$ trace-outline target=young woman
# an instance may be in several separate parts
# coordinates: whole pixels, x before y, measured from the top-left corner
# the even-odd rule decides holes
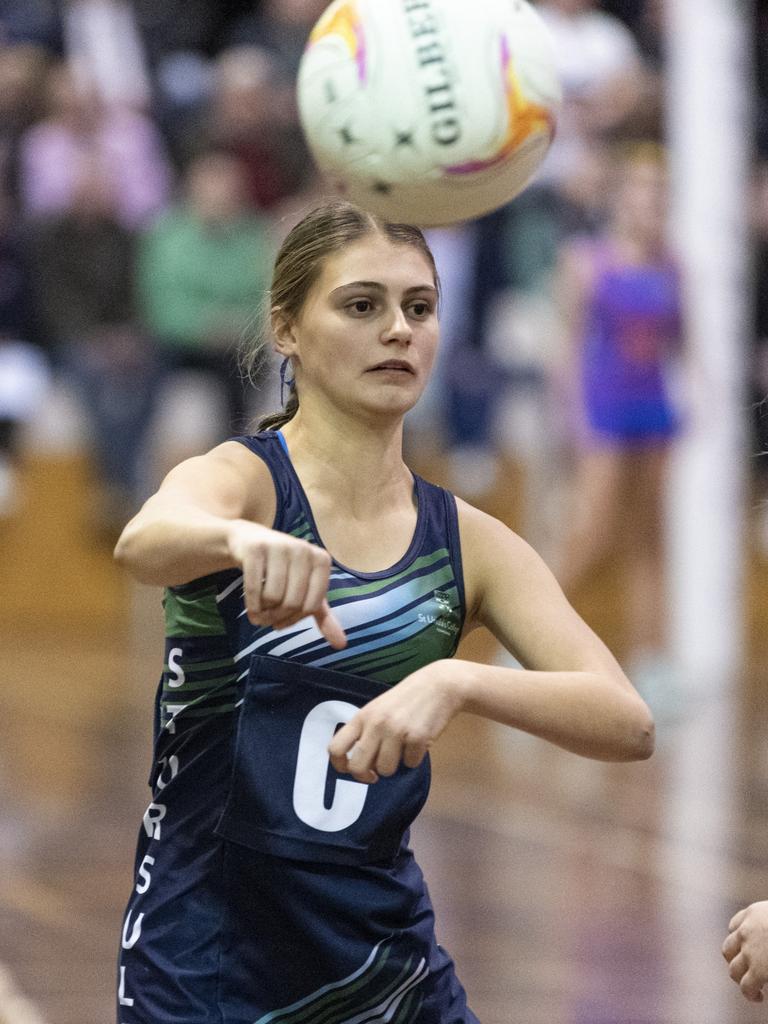
[[[295,381],[287,409],[253,437],[237,438],[175,468],[124,531],[115,555],[139,580],[166,586],[167,656],[157,699],[153,797],[140,830],[135,883],[123,929],[119,982],[119,1020],[125,1024],[268,1024],[476,1024],[447,954],[435,941],[430,898],[407,844],[409,826],[425,801],[429,784],[428,750],[454,715],[465,711],[520,728],[587,757],[618,761],[647,758],[653,747],[652,717],[606,648],[576,615],[537,555],[505,526],[410,473],[402,458],[403,417],[424,389],[438,340],[438,277],[430,251],[417,228],[385,223],[341,201],[319,208],[292,230],[278,255],[270,299],[273,338]],[[515,670],[451,660],[462,633],[481,623],[489,627],[529,670]]]
[[[574,507],[560,581],[569,596],[617,546],[622,536],[627,537],[627,651],[631,675],[641,692],[652,694],[672,680],[666,662],[666,605],[663,498],[670,447],[680,429],[681,415],[668,383],[682,352],[682,305],[678,274],[667,245],[667,180],[659,148],[642,144],[620,155],[614,168],[615,191],[610,200],[607,227],[595,239],[576,239],[565,249],[559,277],[566,331],[572,344],[566,386],[575,385],[574,406],[575,432]]]

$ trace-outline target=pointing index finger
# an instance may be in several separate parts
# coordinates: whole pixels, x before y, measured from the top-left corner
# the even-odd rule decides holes
[[[347,646],[347,637],[338,620],[332,611],[326,599],[319,610],[314,616],[320,631],[332,647],[341,650]]]

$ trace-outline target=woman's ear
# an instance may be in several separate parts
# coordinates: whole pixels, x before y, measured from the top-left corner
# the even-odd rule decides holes
[[[284,357],[290,357],[295,354],[297,347],[294,330],[294,322],[280,306],[273,306],[270,312],[270,321],[275,343],[274,347],[278,353]]]

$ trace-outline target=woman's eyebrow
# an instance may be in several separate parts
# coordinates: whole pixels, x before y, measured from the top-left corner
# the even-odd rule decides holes
[[[379,282],[373,281],[363,281],[361,280],[348,283],[340,286],[333,290],[331,294],[335,294],[342,291],[353,289],[361,289],[376,290],[382,292],[386,291],[384,285]]]
[[[403,294],[408,295],[415,293],[429,292],[437,296],[437,290],[435,286],[430,284],[422,284],[408,288]]]
[[[366,281],[362,280],[348,283],[340,286],[333,290],[331,294],[354,289],[365,289],[385,292],[386,288],[382,283],[374,281]],[[409,295],[415,293],[426,292],[437,293],[437,289],[431,284],[426,283],[412,286],[405,290],[404,295]]]

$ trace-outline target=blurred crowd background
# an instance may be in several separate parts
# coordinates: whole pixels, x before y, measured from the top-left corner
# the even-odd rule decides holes
[[[244,383],[237,364],[238,341],[260,326],[274,251],[291,223],[323,193],[299,128],[295,94],[296,70],[309,30],[327,3],[322,0],[0,0],[0,518],[24,515],[23,459],[35,432],[67,437],[74,429],[90,454],[93,485],[89,517],[95,543],[109,543],[171,464],[230,435],[252,429],[254,418],[280,401],[273,367],[265,365],[260,381]],[[443,347],[431,390],[409,424],[408,445],[417,460],[429,452],[443,456],[444,482],[467,499],[483,502],[511,457],[526,467],[523,531],[551,561],[567,589],[574,589],[630,527],[633,538],[627,650],[652,673],[664,644],[662,506],[668,451],[685,426],[690,375],[674,260],[667,238],[665,148],[665,0],[539,0],[537,6],[552,30],[564,97],[556,142],[533,186],[503,209],[472,223],[429,232],[444,282]],[[753,239],[754,296],[748,379],[743,405],[750,441],[744,453],[759,493],[768,431],[760,403],[768,388],[768,13],[761,2],[755,8]],[[654,400],[656,420],[634,422],[633,400]]]

